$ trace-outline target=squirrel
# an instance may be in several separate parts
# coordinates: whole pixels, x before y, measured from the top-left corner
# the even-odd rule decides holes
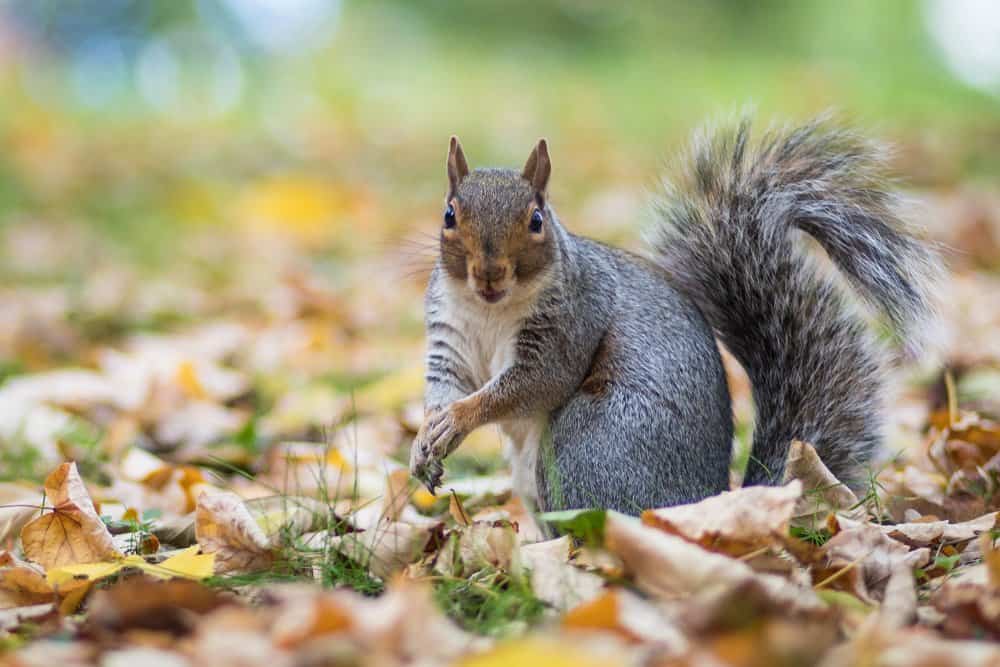
[[[876,335],[857,301],[868,302],[900,342],[915,352],[926,324],[934,318],[933,287],[941,270],[937,250],[897,216],[897,197],[884,186],[885,151],[877,144],[822,117],[801,126],[775,127],[753,139],[749,119],[697,134],[678,177],[666,183],[654,203],[656,221],[647,258],[570,233],[559,220],[548,196],[551,163],[546,140],[539,140],[521,171],[492,168],[471,170],[457,137],[451,138],[447,162],[448,188],[438,255],[425,298],[427,344],[425,418],[411,448],[410,471],[432,491],[441,483],[443,461],[475,427],[498,423],[512,467],[514,491],[540,511],[598,507],[634,514],[646,509],[693,502],[729,489],[734,437],[731,400],[716,337],[744,367],[751,381],[756,420],[744,485],[780,484],[792,440],[809,441],[834,476],[855,489],[883,440],[884,382],[890,359],[884,337]],[[802,233],[817,241],[830,263],[808,251]],[[825,268],[832,262],[844,280]]]

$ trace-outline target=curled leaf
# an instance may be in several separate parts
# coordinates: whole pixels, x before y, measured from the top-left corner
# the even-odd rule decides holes
[[[274,562],[275,550],[267,536],[239,496],[232,493],[220,493],[211,495],[204,493],[198,499],[195,520],[195,530],[197,541],[205,553],[215,553],[214,569],[217,574],[254,572],[268,569]]]
[[[678,536],[712,551],[735,556],[740,556],[763,547],[781,543],[788,532],[788,525],[802,492],[802,484],[797,480],[781,487],[754,486],[722,493],[696,503],[646,511],[642,515],[642,523]]]
[[[68,565],[104,561],[122,557],[122,553],[116,548],[112,536],[98,515],[74,462],[63,464],[45,479],[46,498],[52,503],[51,511],[33,520],[24,526],[21,533],[23,548],[26,557],[48,569]]]

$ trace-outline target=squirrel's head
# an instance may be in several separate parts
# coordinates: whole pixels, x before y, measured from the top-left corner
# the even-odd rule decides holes
[[[532,151],[522,171],[506,169],[470,169],[457,137],[451,137],[447,164],[449,185],[440,237],[441,264],[449,276],[465,283],[483,301],[492,304],[500,303],[517,291],[529,288],[551,264],[556,253],[552,213],[546,202],[546,190],[551,169],[546,141],[542,138]]]

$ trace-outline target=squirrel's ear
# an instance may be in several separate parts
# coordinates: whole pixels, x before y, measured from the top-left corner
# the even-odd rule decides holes
[[[452,136],[450,140],[449,152],[447,162],[447,171],[451,189],[450,194],[453,194],[457,189],[460,183],[470,171],[460,143],[457,136]]]
[[[534,147],[526,163],[522,172],[522,177],[531,183],[536,190],[541,193],[545,193],[551,171],[551,167],[546,140],[544,138],[539,140],[538,144]]]

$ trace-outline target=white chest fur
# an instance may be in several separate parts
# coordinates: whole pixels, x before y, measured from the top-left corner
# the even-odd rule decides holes
[[[532,298],[511,299],[494,305],[483,302],[462,284],[450,283],[442,291],[445,319],[462,334],[448,341],[465,359],[478,390],[516,361],[516,347],[517,337],[524,322],[531,312]],[[517,493],[531,502],[537,503],[535,472],[538,449],[547,419],[545,412],[527,417],[507,419],[498,422],[504,442],[505,455],[512,466],[514,488]]]

